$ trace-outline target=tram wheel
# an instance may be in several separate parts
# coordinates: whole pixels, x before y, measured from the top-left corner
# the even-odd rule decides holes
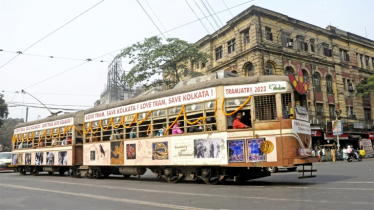
[[[39,172],[37,169],[34,169],[31,173],[31,175],[36,176],[40,173]]]
[[[65,173],[67,171],[64,169],[60,169],[59,172],[59,173],[62,177]]]
[[[182,180],[177,177],[179,176],[173,176],[168,178],[165,180],[169,183],[177,183],[181,181]]]
[[[211,177],[203,180],[205,184],[210,185],[215,185],[219,183],[219,178],[217,177]]]
[[[110,174],[106,173],[102,176],[105,178],[108,178]]]
[[[26,175],[26,170],[23,169],[21,172],[22,175]]]

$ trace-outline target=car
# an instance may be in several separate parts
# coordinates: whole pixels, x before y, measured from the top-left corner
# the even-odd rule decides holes
[[[11,152],[1,152],[0,155],[0,171],[7,170],[11,170],[16,171],[16,167],[12,165],[11,164]]]
[[[289,171],[296,171],[297,167],[284,167],[278,166],[280,167],[267,167],[267,171],[272,172],[270,173],[274,173],[278,172],[279,169],[287,169]]]

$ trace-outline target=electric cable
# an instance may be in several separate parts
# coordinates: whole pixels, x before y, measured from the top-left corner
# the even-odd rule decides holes
[[[61,95],[76,96],[92,96],[96,97],[101,95],[90,95],[78,94],[64,93],[66,94],[62,93],[31,93],[31,94],[35,95],[33,94],[46,95]],[[16,93],[13,91],[14,92],[10,91],[3,91],[1,92]]]
[[[210,33],[206,27],[197,15],[190,5],[187,1],[188,0],[185,0],[185,1],[193,12],[198,19],[204,27],[209,35],[209,33]]]
[[[224,0],[222,0],[224,4],[230,13],[232,17],[234,17],[230,10],[226,4]]]
[[[69,105],[53,104],[43,104],[45,105],[60,106],[76,107],[93,107],[90,105]],[[19,105],[23,102],[11,102],[13,103],[9,103],[7,104],[14,105]],[[39,103],[35,103],[27,102],[29,103],[25,102],[24,104],[41,104]]]
[[[217,30],[215,28],[205,14],[200,7],[196,2],[195,0],[194,1],[194,2],[198,8],[202,13],[209,23],[214,30]]]
[[[146,3],[151,10],[153,14],[154,14],[156,18],[159,22],[160,23],[164,30],[165,31],[167,31],[162,23],[159,19],[157,15],[155,13],[152,8],[148,3],[147,0],[145,0]],[[167,32],[166,32],[168,35],[170,38],[170,34]]]
[[[200,0],[203,5],[208,12],[215,23],[218,29],[220,28],[220,27],[215,18],[214,15],[212,15],[210,11],[206,5],[203,0]]]
[[[77,16],[72,19],[58,28],[53,31],[42,38],[28,47],[24,50],[23,51],[19,51],[20,53],[18,54],[10,60],[0,67],[0,69],[9,63],[21,54],[29,49],[40,42],[46,38],[59,30],[73,21],[84,14],[98,5],[104,1],[105,0],[102,0],[88,9],[81,13]]]
[[[165,39],[166,41],[166,38],[159,28],[158,27],[153,20],[146,11],[138,0],[137,1],[139,5],[140,5],[143,10],[147,15],[152,22],[162,35]]]
[[[206,0],[206,1],[208,5],[211,9],[213,12],[213,14],[216,14],[215,12],[209,3],[208,0]],[[216,15],[217,19],[218,19],[222,26],[224,25],[218,16]]]

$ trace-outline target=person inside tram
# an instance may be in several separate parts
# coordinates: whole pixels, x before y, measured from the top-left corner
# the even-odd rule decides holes
[[[250,126],[246,125],[242,122],[243,116],[241,112],[237,112],[236,114],[236,118],[233,123],[233,129],[241,129],[250,128]]]
[[[164,134],[166,130],[166,123],[163,123],[162,128],[157,131],[156,136],[164,136]]]
[[[137,138],[137,134],[136,127],[133,127],[131,131],[130,132],[130,139]]]
[[[181,123],[179,120],[173,127],[172,131],[172,135],[184,134],[182,133],[184,133],[182,129],[179,127],[181,127]]]
[[[23,142],[22,144],[22,142],[18,145],[18,149],[22,149]]]
[[[203,126],[202,125],[201,121],[200,120],[197,124],[197,126],[193,126],[189,128],[189,132],[191,133],[196,132],[203,132],[204,130]]]
[[[92,142],[98,142],[99,140],[99,133],[95,133],[92,139]]]

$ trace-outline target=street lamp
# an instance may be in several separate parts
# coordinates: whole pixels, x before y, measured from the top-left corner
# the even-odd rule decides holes
[[[51,116],[56,116],[63,111],[54,112],[56,113],[53,112],[47,107],[39,100],[35,97],[29,93],[23,90],[21,92],[24,94],[28,94],[29,95],[35,99],[47,109],[51,114]]]

